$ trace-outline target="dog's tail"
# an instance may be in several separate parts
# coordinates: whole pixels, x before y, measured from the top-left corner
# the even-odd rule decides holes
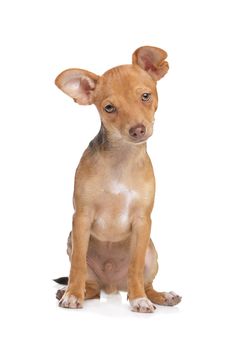
[[[68,277],[59,277],[61,278],[53,279],[53,281],[55,281],[57,283],[64,285],[68,285]]]

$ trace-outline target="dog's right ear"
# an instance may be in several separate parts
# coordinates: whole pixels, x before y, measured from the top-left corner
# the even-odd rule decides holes
[[[169,68],[168,63],[168,62],[164,60],[167,58],[167,53],[163,50],[159,48],[155,47],[148,46],[144,46],[139,48],[133,53],[133,64],[137,64],[151,76],[153,80],[157,81],[161,79],[167,72]]]
[[[99,77],[96,75],[88,71],[79,69],[68,69],[59,74],[55,81],[56,86],[61,89],[61,90],[72,98],[76,102],[82,105],[93,104],[93,96],[97,81]]]

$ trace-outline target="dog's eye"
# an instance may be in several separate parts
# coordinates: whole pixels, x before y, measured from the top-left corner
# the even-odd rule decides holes
[[[108,113],[113,113],[117,110],[116,109],[113,105],[109,104],[107,104],[104,108],[104,110]]]
[[[149,101],[151,98],[151,93],[143,93],[141,97],[142,101]]]

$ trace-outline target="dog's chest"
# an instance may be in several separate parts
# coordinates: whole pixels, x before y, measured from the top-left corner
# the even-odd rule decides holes
[[[106,182],[101,189],[97,201],[97,207],[95,219],[93,226],[93,235],[100,239],[105,240],[110,240],[117,241],[124,238],[129,232],[132,220],[134,209],[140,199],[140,192],[134,187],[130,186],[123,182],[115,180],[111,180],[113,181]]]
[[[119,224],[124,224],[125,222],[126,224],[129,219],[129,214],[133,206],[139,198],[140,195],[139,192],[134,189],[130,188],[122,183],[120,182],[114,181],[110,184],[109,189],[109,193],[111,197],[112,203],[116,210],[118,214],[117,218],[119,222]]]

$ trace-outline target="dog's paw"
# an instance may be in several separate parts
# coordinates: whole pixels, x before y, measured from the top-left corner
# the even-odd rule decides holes
[[[71,294],[65,293],[64,294],[59,302],[59,306],[65,308],[79,309],[83,307],[83,300],[82,300]]]
[[[164,299],[163,305],[168,306],[172,306],[176,305],[181,302],[182,297],[176,294],[176,293],[172,291],[168,293],[165,292],[163,293]]]
[[[156,308],[152,302],[147,298],[145,297],[141,297],[143,298],[139,298],[131,300],[130,299],[131,310],[135,312],[146,313],[153,313]]]
[[[61,299],[65,293],[67,288],[68,287],[64,287],[62,288],[57,290],[56,295],[56,297],[58,300],[62,300]]]

